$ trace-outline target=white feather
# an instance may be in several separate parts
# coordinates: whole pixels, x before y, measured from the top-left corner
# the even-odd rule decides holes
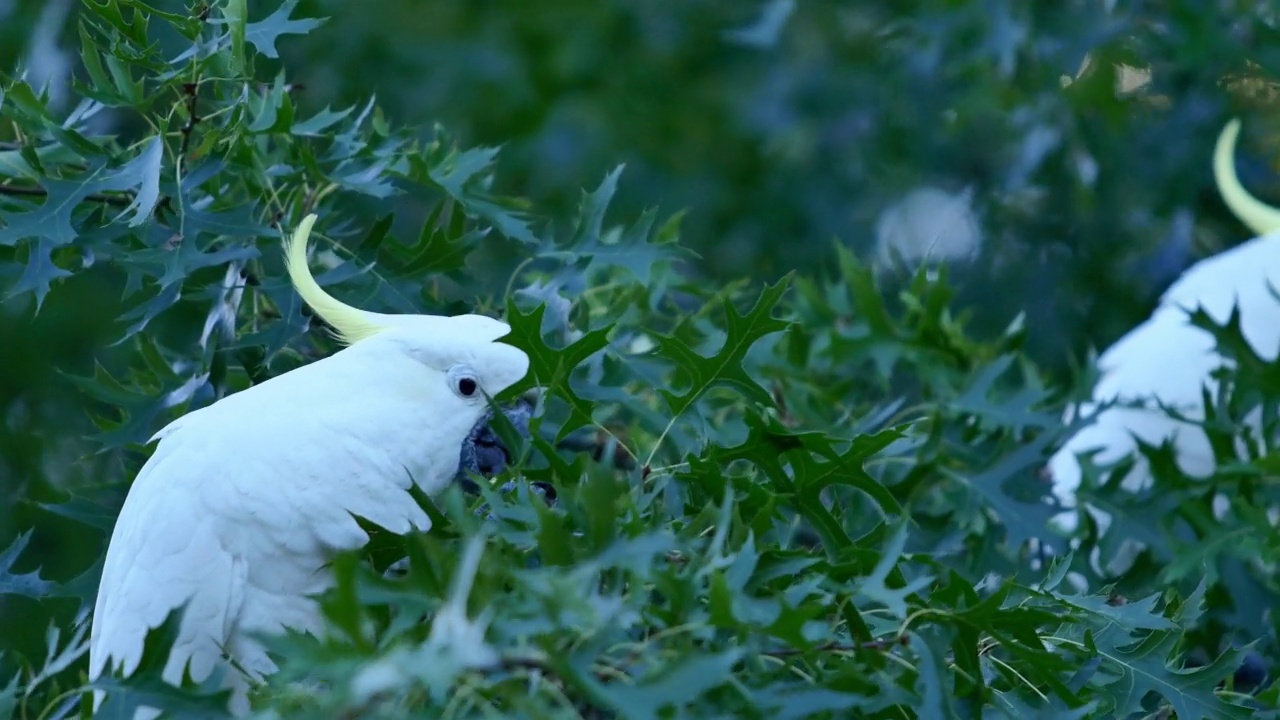
[[[321,630],[321,616],[312,595],[329,587],[331,580],[323,568],[335,551],[360,547],[369,539],[351,515],[358,515],[396,532],[430,529],[430,520],[408,493],[413,482],[430,495],[443,491],[456,472],[460,445],[487,407],[483,392],[462,398],[451,381],[459,367],[466,367],[486,393],[496,394],[525,376],[529,358],[519,349],[491,341],[508,331],[504,323],[481,317],[380,316],[384,328],[332,356],[284,374],[181,417],[156,434],[157,448],[133,483],[112,534],[94,613],[90,645],[90,679],[98,677],[110,664],[132,673],[141,659],[146,631],[159,625],[173,608],[190,603],[164,672],[166,681],[177,683],[188,660],[194,680],[204,680],[222,661],[221,646],[256,679],[275,670],[275,665],[250,634],[291,627],[315,633]],[[232,711],[247,712],[248,678],[228,667],[226,684],[234,689]]]

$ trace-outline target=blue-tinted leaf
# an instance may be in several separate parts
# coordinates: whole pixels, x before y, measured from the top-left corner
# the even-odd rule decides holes
[[[14,573],[13,567],[26,548],[31,536],[31,531],[29,530],[18,535],[8,548],[0,553],[0,594],[14,594],[39,599],[49,594],[56,587],[53,583],[40,577],[40,568],[26,573]]]
[[[281,36],[289,34],[306,34],[325,23],[328,19],[320,18],[290,19],[299,0],[285,0],[272,14],[260,21],[248,23],[244,30],[244,40],[255,47],[258,53],[272,59],[279,58],[276,43]],[[228,20],[232,19],[229,15]]]

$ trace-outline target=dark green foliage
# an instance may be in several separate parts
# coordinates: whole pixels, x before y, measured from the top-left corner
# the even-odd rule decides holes
[[[369,548],[335,558],[336,587],[321,600],[331,627],[322,637],[291,635],[270,640],[282,670],[254,693],[255,708],[278,717],[895,718],[1254,717],[1276,703],[1274,679],[1235,684],[1247,652],[1275,668],[1280,542],[1264,511],[1280,501],[1274,481],[1279,366],[1249,352],[1235,320],[1220,328],[1197,314],[1237,364],[1211,396],[1210,427],[1221,470],[1207,482],[1181,477],[1166,448],[1147,448],[1159,490],[1125,494],[1089,465],[1081,495],[1116,517],[1105,537],[1084,522],[1075,553],[1046,524],[1059,510],[1040,471],[1046,457],[1078,424],[1062,424],[1063,393],[1028,354],[1029,322],[1013,311],[975,325],[945,267],[887,281],[845,246],[804,249],[829,261],[769,280],[709,282],[697,276],[723,249],[700,242],[705,261],[681,244],[682,213],[619,212],[623,167],[580,173],[575,210],[529,177],[505,175],[504,155],[391,121],[371,98],[338,109],[306,99],[289,49],[294,42],[351,42],[354,26],[322,20],[293,0],[261,13],[236,0],[179,8],[94,0],[76,13],[81,62],[69,115],[20,78],[5,76],[0,94],[0,279],[22,324],[101,314],[90,363],[58,368],[81,408],[73,416],[51,398],[30,396],[32,421],[10,406],[5,421],[31,441],[65,434],[67,443],[24,465],[7,441],[0,459],[13,480],[0,583],[0,713],[67,718],[85,685],[87,621],[111,521],[152,434],[170,419],[334,351],[334,342],[289,288],[280,255],[281,236],[315,211],[318,282],[369,310],[500,314],[532,361],[528,380],[507,395],[541,386],[545,395],[514,466],[473,498],[458,487],[427,501],[432,531],[403,537],[379,530]],[[910,24],[873,23],[888,7],[865,4],[866,44],[907,63],[897,72],[931,80],[940,112],[963,83],[1002,98],[985,67],[1053,77],[1093,49],[1095,69],[1032,113],[1045,120],[1069,107],[1094,144],[1120,143],[1132,105],[1115,103],[1115,63],[1168,52],[1138,14],[1116,19],[1087,12],[1071,45],[1024,47],[1014,20],[1061,24],[1060,14],[999,3],[920,3]],[[217,678],[177,689],[158,682],[178,615],[150,635],[140,674],[95,682],[110,693],[102,715],[126,717],[140,704],[161,704],[183,718],[218,716]],[[979,112],[943,132],[905,111],[876,141],[924,153],[1022,121]],[[795,139],[761,131],[772,144],[772,183],[799,182],[816,194],[825,130],[801,125]],[[604,39],[617,32],[556,37],[555,66],[533,72],[587,76]],[[777,41],[778,18],[725,14],[713,23],[753,53]],[[1130,537],[1149,546],[1124,578],[1099,577],[1085,556]],[[726,244],[743,234],[780,233],[769,207],[718,223]],[[708,18],[690,16],[681,63],[708,64],[691,46],[713,41]],[[716,143],[719,127],[689,127],[663,154]],[[835,10],[820,3],[793,31],[815,43]],[[1231,493],[1232,520],[1218,522],[1207,509],[1213,491]],[[844,98],[814,76],[813,101]],[[1061,229],[1067,221],[1050,214],[1021,228]],[[1055,562],[1030,563],[1032,544],[1056,550]],[[855,87],[891,106],[894,98],[861,79]],[[530,488],[532,480],[556,487],[553,507]],[[503,194],[523,182],[546,204]],[[645,68],[616,67],[622,80],[644,83]],[[498,117],[520,99],[492,94]],[[1091,590],[1071,590],[1067,572],[1081,574]],[[987,167],[998,186],[1008,157]],[[1255,408],[1264,420],[1256,431],[1242,421]],[[25,326],[0,315],[15,338]],[[1124,201],[1145,208],[1146,191]]]
[[[542,213],[561,218],[573,209],[582,187],[624,160],[628,168],[616,207],[628,217],[659,201],[664,208],[688,210],[681,238],[707,260],[694,270],[710,282],[728,283],[746,274],[769,280],[830,262],[825,242],[834,237],[865,255],[875,242],[878,215],[913,187],[973,188],[989,253],[964,270],[956,306],[975,309],[975,330],[994,333],[1008,321],[1011,306],[1026,312],[1031,356],[1059,378],[1090,344],[1104,348],[1148,311],[1165,284],[1192,260],[1244,239],[1213,193],[1209,161],[1212,139],[1230,112],[1275,107],[1280,38],[1266,3],[1225,0],[1110,3],[1097,0],[1027,3],[1010,0],[904,0],[639,3],[622,0],[553,0],[531,8],[521,0],[460,4],[446,0],[385,0],[378,14],[340,0],[310,0],[309,6],[339,27],[285,44],[281,53],[303,74],[316,107],[366,95],[372,85],[389,116],[413,124],[441,121],[468,144],[506,145],[498,188],[530,196]],[[1251,114],[1248,134],[1273,153],[1277,128],[1261,113]],[[1275,189],[1261,166],[1245,174],[1250,187]],[[1117,64],[1151,71],[1147,84],[1116,85],[1132,76]]]

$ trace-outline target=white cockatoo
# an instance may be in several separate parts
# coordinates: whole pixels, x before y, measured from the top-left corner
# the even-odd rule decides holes
[[[926,263],[935,264],[939,262],[958,263],[973,260],[982,250],[983,234],[977,214],[973,206],[974,190],[970,187],[953,194],[934,186],[921,186],[912,190],[897,202],[882,212],[876,223],[875,266],[880,273],[891,270],[899,259],[910,268]]]
[[[1232,120],[1222,131],[1216,143],[1213,165],[1215,181],[1226,206],[1258,237],[1193,265],[1164,293],[1151,317],[1123,336],[1097,359],[1098,379],[1090,401],[1067,411],[1066,420],[1093,415],[1101,404],[1116,399],[1142,406],[1108,408],[1069,439],[1047,463],[1055,494],[1067,507],[1074,507],[1082,473],[1076,455],[1099,449],[1094,462],[1107,465],[1132,455],[1135,462],[1120,486],[1132,492],[1151,485],[1150,466],[1138,451],[1135,437],[1152,446],[1171,441],[1179,467],[1187,476],[1205,478],[1215,470],[1215,460],[1204,430],[1196,424],[1175,419],[1157,405],[1160,401],[1192,421],[1204,419],[1202,387],[1214,392],[1218,383],[1210,374],[1229,362],[1217,352],[1212,334],[1191,324],[1188,313],[1201,307],[1216,323],[1225,323],[1238,305],[1243,336],[1259,356],[1274,359],[1280,349],[1280,302],[1272,294],[1271,286],[1280,287],[1280,210],[1266,206],[1243,189],[1234,167],[1234,151],[1240,128],[1239,120]],[[1141,547],[1133,544],[1105,564],[1109,573],[1123,572]],[[1057,524],[1068,533],[1075,530],[1078,518],[1073,511],[1056,517]],[[1095,508],[1087,508],[1105,533],[1111,518]]]
[[[226,669],[224,685],[232,689],[231,712],[247,713],[249,682],[277,669],[254,635],[279,633],[284,627],[318,633],[322,618],[313,595],[332,585],[325,565],[336,551],[359,548],[369,541],[353,514],[398,533],[431,528],[430,519],[410,495],[412,484],[431,496],[444,490],[459,470],[460,449],[489,410],[488,399],[524,378],[530,363],[525,351],[494,341],[510,333],[509,325],[486,316],[389,315],[360,310],[334,299],[316,283],[307,266],[307,240],[316,218],[309,214],[286,244],[287,271],[300,296],[348,346],[331,356],[283,374],[179,418],[152,437],[160,443],[133,482],[111,536],[92,619],[89,678],[94,679],[116,667],[129,674],[140,664],[145,635],[178,606],[188,605],[162,676],[169,683],[180,684],[185,664],[196,681],[207,679],[217,666]],[[223,651],[244,671],[230,667]]]

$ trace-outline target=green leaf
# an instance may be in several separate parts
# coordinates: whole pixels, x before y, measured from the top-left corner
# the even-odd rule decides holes
[[[1193,623],[1200,613],[1207,585],[1202,582],[1171,619],[1155,613],[1157,597],[1153,595],[1136,602],[1113,607],[1105,598],[1053,595],[1087,612],[1080,618],[1088,629],[1087,634],[1074,628],[1060,632],[1066,640],[1094,650],[1103,660],[1104,677],[1095,681],[1104,687],[1118,714],[1140,712],[1147,694],[1155,693],[1164,699],[1180,717],[1212,717],[1241,718],[1252,717],[1250,711],[1217,695],[1214,689],[1239,666],[1244,653],[1234,650],[1223,653],[1211,664],[1197,668],[1180,667],[1179,650],[1183,629]]]
[[[731,649],[718,653],[702,655],[694,654],[665,666],[661,672],[641,679],[634,687],[619,685],[600,687],[599,691],[620,716],[629,720],[646,720],[660,718],[660,711],[668,707],[681,708],[715,687],[730,681],[733,667],[743,655],[743,650]]]
[[[51,597],[68,598],[79,601],[78,614],[88,613],[95,605],[106,557],[100,557],[94,564],[72,579],[60,585],[51,593]]]
[[[762,689],[753,691],[751,705],[758,710],[768,713],[767,717],[783,720],[800,720],[817,716],[822,718],[824,713],[830,713],[837,717],[856,717],[855,709],[867,712],[873,711],[877,702],[871,698],[842,689],[815,687],[807,683],[780,682]],[[898,701],[905,699],[890,686],[881,689],[881,696],[899,695]]]
[[[951,411],[969,413],[987,425],[1012,431],[1016,435],[1020,435],[1028,428],[1040,429],[1056,427],[1061,424],[1061,418],[1055,413],[1042,411],[1050,393],[1036,387],[1022,387],[1010,397],[995,399],[995,386],[998,379],[1012,367],[1016,359],[1014,355],[1009,354],[994,359],[991,363],[980,369],[965,392],[950,403]]]
[[[487,230],[466,230],[462,213],[454,212],[443,202],[433,208],[424,223],[417,242],[409,246],[390,243],[378,243],[379,265],[386,267],[398,276],[418,278],[452,273],[465,268],[466,259],[487,234]],[[367,238],[363,245],[371,243]]]
[[[1036,473],[1044,463],[1049,449],[1059,438],[1054,434],[1045,432],[1032,441],[1019,446],[1011,453],[999,459],[995,465],[970,474],[944,467],[941,471],[970,490],[989,508],[995,512],[1007,534],[1006,542],[1012,547],[1019,548],[1034,537],[1054,547],[1061,543],[1046,532],[1049,521],[1062,510],[1056,505],[1014,497],[1012,489],[1020,483],[1024,486],[1036,481]]]
[[[50,593],[56,585],[40,577],[40,567],[28,573],[13,573],[13,567],[29,542],[32,532],[28,530],[19,534],[11,544],[0,555],[0,595],[7,594],[21,595],[35,599],[41,599]]]
[[[85,93],[106,104],[126,104],[129,100],[115,91],[113,79],[109,78],[106,70],[103,65],[101,53],[91,38],[88,24],[82,18],[78,26],[78,30],[82,48],[80,54],[83,66],[89,77],[91,86]]]
[[[845,485],[858,489],[875,501],[879,515],[900,513],[903,509],[892,493],[868,474],[863,466],[868,459],[901,437],[901,430],[893,429],[856,437],[843,452],[836,449],[831,438],[820,432],[797,433],[786,430],[776,419],[750,411],[747,415],[748,436],[740,445],[713,452],[711,456],[723,463],[741,459],[751,461],[764,471],[774,486],[774,491],[794,498],[797,511],[812,523],[830,557],[835,557],[852,543],[844,523],[828,509],[822,498],[823,491],[833,485]]]
[[[426,171],[428,178],[464,207],[468,213],[493,224],[505,237],[532,245],[538,244],[538,240],[533,234],[524,213],[496,202],[485,192],[475,187],[493,164],[498,152],[498,148],[474,148],[463,151],[450,150]]]
[[[161,166],[163,157],[163,144],[160,137],[156,136],[149,141],[133,163],[125,166],[127,171],[136,172],[138,176],[136,194],[125,212],[133,211],[134,213],[128,224],[133,227],[140,225],[149,220],[159,198]]]
[[[134,193],[126,211],[133,210],[134,216],[130,224],[136,226],[148,219],[157,202],[162,148],[160,137],[152,139],[140,154],[118,167],[108,167],[104,161],[94,162],[90,168],[72,179],[44,179],[40,184],[45,192],[45,201],[37,208],[31,211],[6,214],[7,225],[0,229],[0,246],[12,246],[24,239],[48,240],[49,248],[71,244],[77,239],[77,231],[73,222],[73,212],[92,195],[113,192]]]
[[[104,0],[100,3],[95,0],[85,3],[87,7],[96,17],[106,21],[110,26],[136,46],[142,47],[147,45],[147,32],[150,8],[138,7],[139,3],[115,0]],[[133,11],[127,20],[123,11],[125,6],[130,6]]]
[[[39,670],[32,675],[27,687],[34,687],[53,680],[57,676],[65,671],[89,651],[88,635],[90,628],[88,623],[82,623],[73,630],[65,645],[62,642],[62,631],[55,623],[51,623],[46,630],[45,641],[45,659]]]
[[[291,34],[306,34],[326,23],[327,18],[290,19],[299,0],[285,0],[272,14],[260,21],[249,23],[245,26],[243,33],[244,40],[253,45],[257,52],[268,58],[279,59],[276,43],[281,36]],[[245,15],[233,9],[229,19],[233,17],[239,22]],[[233,26],[233,43],[235,30]]]
[[[556,349],[550,346],[542,336],[542,319],[546,309],[545,304],[540,304],[528,313],[522,313],[513,299],[508,299],[506,318],[513,331],[501,340],[524,350],[530,356],[530,370],[523,381],[507,391],[508,395],[516,394],[536,385],[547,388],[544,402],[554,396],[569,405],[570,414],[561,426],[555,438],[556,443],[578,428],[591,424],[594,404],[582,398],[570,382],[571,373],[589,358],[607,347],[612,325],[593,330],[565,347]]]
[[[54,249],[53,243],[42,237],[28,247],[28,258],[21,275],[9,290],[6,299],[12,298],[27,292],[33,292],[36,297],[38,311],[51,288],[53,282],[62,278],[70,277],[73,273],[57,266],[54,262],[52,256]]]
[[[859,592],[871,600],[883,605],[890,615],[904,620],[908,614],[907,597],[926,589],[933,581],[933,577],[927,575],[916,578],[900,588],[890,588],[884,583],[900,561],[908,536],[906,522],[900,522],[894,529],[887,544],[881,551],[881,556],[873,572],[862,580],[858,587]]]
[[[354,106],[338,111],[333,111],[328,106],[307,120],[300,121],[294,124],[290,131],[294,135],[305,137],[322,137],[324,131],[347,117],[353,111]]]
[[[128,482],[104,483],[81,489],[69,494],[67,500],[57,503],[38,503],[38,506],[47,511],[109,533],[112,529],[128,489]]]
[[[223,22],[227,25],[231,43],[230,69],[235,73],[242,73],[247,63],[247,57],[245,52],[248,22],[248,12],[246,0],[228,0],[222,7]],[[274,52],[274,37],[270,44]]]
[[[288,131],[293,123],[294,111],[284,73],[278,74],[274,83],[264,92],[253,94],[250,101],[250,112],[253,118],[246,131],[255,134],[275,134]]]
[[[29,124],[46,132],[56,140],[84,158],[100,158],[105,154],[102,148],[75,131],[64,127],[55,119],[43,102],[28,84],[19,82],[10,85],[6,92],[6,110]]]
[[[116,411],[106,415],[92,415],[102,433],[95,439],[109,449],[144,443],[160,428],[156,421],[188,401],[208,378],[202,368],[195,368],[192,374],[186,375],[175,372],[164,359],[166,353],[146,334],[133,334],[134,345],[141,357],[151,360],[146,371],[132,373],[123,380],[114,376],[101,365],[95,365],[93,376],[64,375],[67,379],[91,397],[113,406]]]
[[[666,389],[658,389],[673,417],[680,416],[711,388],[719,386],[729,386],[753,401],[769,405],[773,402],[770,393],[749,375],[742,363],[753,344],[763,337],[788,329],[789,323],[771,316],[786,291],[790,276],[772,285],[767,285],[752,309],[745,314],[740,314],[727,299],[722,302],[726,317],[726,337],[718,350],[709,357],[697,353],[683,341],[673,336],[656,333],[653,336],[659,355],[674,363],[686,380],[686,389],[678,394]]]
[[[584,193],[573,233],[566,243],[544,253],[548,257],[560,258],[568,265],[585,258],[590,260],[589,268],[619,267],[629,271],[641,284],[650,285],[654,271],[661,262],[698,257],[695,253],[680,246],[676,240],[680,214],[673,216],[654,234],[653,229],[657,211],[647,209],[639,219],[617,237],[608,237],[604,231],[604,220],[607,209],[617,189],[617,182],[625,166],[619,165],[607,175],[595,191]]]
[[[0,688],[0,716],[9,717],[17,717],[19,704],[17,691],[19,679],[19,676],[15,674],[4,687]],[[1,655],[0,659],[4,659]]]
[[[915,690],[920,699],[919,711],[922,717],[958,720],[962,717],[956,704],[956,695],[948,679],[951,674],[947,669],[944,650],[938,647],[936,643],[914,631],[908,634],[910,649],[916,654],[918,675],[916,681]]]

